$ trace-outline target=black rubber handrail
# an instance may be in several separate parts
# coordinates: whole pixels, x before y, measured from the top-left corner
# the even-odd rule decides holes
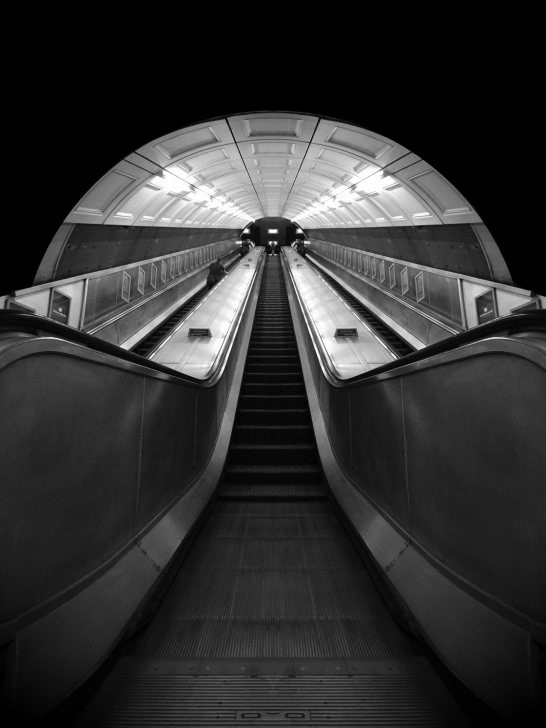
[[[513,315],[500,318],[465,331],[406,355],[395,361],[343,381],[347,384],[357,383],[374,375],[394,370],[402,366],[427,359],[438,354],[452,351],[462,346],[499,335],[507,336],[532,331],[546,333],[546,310],[537,310]]]
[[[326,376],[333,385],[339,387],[353,386],[379,375],[395,371],[400,368],[409,364],[425,360],[436,355],[454,350],[462,346],[497,335],[507,336],[532,331],[546,333],[546,310],[539,309],[499,318],[457,334],[401,357],[396,360],[344,380],[337,378],[331,370],[331,366],[324,358],[322,346],[315,344]],[[302,306],[304,318],[310,330],[311,335],[315,340],[317,335],[308,319],[308,314]],[[292,279],[290,271],[286,265],[297,299],[299,294]]]
[[[72,328],[68,326],[34,314],[16,313],[0,309],[0,334],[9,331],[61,338],[72,343],[81,345],[89,349],[110,355],[121,360],[143,366],[196,385],[206,385],[205,381],[197,380],[180,372],[147,359],[130,351],[100,339],[95,336]]]
[[[53,336],[98,352],[105,353],[123,361],[132,363],[199,387],[210,387],[216,384],[218,371],[223,369],[222,363],[211,376],[203,380],[195,378],[181,372],[148,359],[129,350],[124,349],[116,345],[102,340],[92,335],[44,317],[32,314],[14,312],[10,310],[0,310],[0,333],[10,331],[20,333],[34,334],[38,336]],[[256,279],[263,265],[263,261],[259,261],[254,274],[254,279],[248,290],[239,312],[239,319],[243,314],[249,297],[255,285]],[[223,358],[227,356],[231,348],[231,344],[224,349]],[[233,330],[238,329],[238,323]]]
[[[350,379],[343,380],[340,384],[346,386],[385,372],[392,371],[411,363],[424,360],[434,355],[457,349],[461,346],[500,334],[509,335],[532,331],[546,332],[546,310],[535,310],[500,318],[448,338]],[[207,380],[197,380],[189,376],[114,345],[60,323],[33,314],[17,313],[7,310],[0,310],[0,331],[13,331],[56,336],[91,349],[109,354],[119,359],[146,367],[200,386],[207,386]]]

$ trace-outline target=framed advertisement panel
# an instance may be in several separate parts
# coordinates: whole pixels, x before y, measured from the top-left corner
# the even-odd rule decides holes
[[[495,292],[492,288],[475,298],[475,304],[478,324],[482,324],[493,320],[498,317],[497,309],[497,305],[495,297]]]
[[[71,298],[57,290],[53,289],[50,297],[48,317],[55,321],[68,325],[69,316],[70,310]]]

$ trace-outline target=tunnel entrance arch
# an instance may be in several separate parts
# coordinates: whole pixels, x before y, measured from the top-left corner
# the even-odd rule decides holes
[[[221,239],[241,236],[243,229],[269,218],[285,221],[287,234],[296,226],[304,230],[307,238],[327,239],[425,265],[510,284],[511,277],[498,246],[474,207],[443,175],[409,149],[391,139],[351,123],[306,113],[270,111],[240,114],[209,120],[173,131],[142,146],[116,164],[77,202],[62,224],[44,256],[34,282],[38,284],[119,265]]]

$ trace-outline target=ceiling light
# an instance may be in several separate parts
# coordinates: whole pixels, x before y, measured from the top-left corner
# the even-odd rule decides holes
[[[353,202],[358,199],[358,195],[353,191],[349,190],[344,191],[344,192],[337,196],[337,199],[348,203]]]
[[[209,200],[210,196],[205,192],[199,189],[195,189],[187,195],[188,199],[198,203],[204,202]]]

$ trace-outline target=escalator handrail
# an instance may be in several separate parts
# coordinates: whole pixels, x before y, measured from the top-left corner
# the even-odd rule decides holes
[[[538,309],[502,317],[457,334],[399,358],[394,361],[346,379],[340,379],[336,374],[323,347],[320,336],[304,304],[299,291],[295,283],[292,273],[283,256],[283,264],[289,275],[292,287],[295,292],[308,327],[323,370],[331,384],[337,387],[355,386],[364,381],[383,374],[394,372],[399,369],[413,363],[423,361],[437,355],[455,350],[463,346],[496,336],[510,336],[526,332],[543,332],[546,336],[546,310]]]
[[[45,337],[55,337],[73,344],[79,345],[91,350],[109,355],[117,359],[145,368],[198,387],[210,387],[215,385],[223,371],[242,317],[259,274],[263,267],[263,256],[255,268],[252,280],[243,299],[218,357],[216,369],[206,379],[200,379],[150,360],[145,357],[106,341],[99,339],[92,335],[44,317],[34,314],[21,313],[8,310],[0,310],[0,344],[2,334],[6,332],[33,334],[38,338]]]

